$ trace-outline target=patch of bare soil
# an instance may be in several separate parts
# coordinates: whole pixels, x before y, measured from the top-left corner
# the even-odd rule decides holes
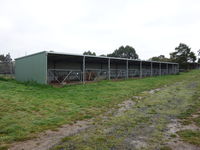
[[[47,150],[51,148],[53,146],[59,143],[61,139],[67,136],[72,135],[88,128],[91,126],[92,120],[86,120],[82,121],[77,121],[75,124],[71,125],[64,125],[56,130],[57,131],[47,130],[46,132],[39,134],[37,138],[26,141],[14,143],[9,150]]]
[[[166,132],[169,141],[166,143],[171,149],[176,150],[200,150],[200,147],[187,143],[181,140],[177,133],[176,132],[183,130],[192,130],[197,131],[195,130],[200,130],[200,128],[194,124],[193,123],[188,125],[182,125],[178,119],[174,119],[170,124],[169,123],[167,127],[168,129],[167,134]],[[170,135],[175,135],[176,137],[171,138]]]
[[[156,88],[158,89],[154,89],[149,91],[148,90],[149,94],[155,94],[153,93],[157,92],[161,90],[161,88]]]
[[[147,147],[148,144],[145,142],[145,137],[138,137],[138,141],[136,138],[135,140],[127,138],[125,141],[125,142],[129,143],[130,146],[131,144],[132,149],[141,149],[145,147]]]
[[[133,105],[135,105],[135,102],[131,100],[125,100],[127,101],[122,102],[124,103],[118,104],[119,108],[116,113],[115,115],[117,116],[122,114],[124,112],[132,108]]]
[[[173,142],[169,143],[170,148],[173,150],[200,150],[200,148],[196,146],[192,145],[188,143],[183,142],[178,140],[178,141]]]
[[[132,101],[131,99],[123,101],[121,104],[118,104],[119,108],[118,109],[115,113],[114,115],[117,116],[121,115],[126,111],[132,108],[136,103],[137,102],[133,101],[133,100],[139,101],[137,100],[141,100],[146,97],[143,96],[133,96],[132,99],[133,99]],[[153,94],[161,90],[161,88],[156,88],[158,89],[153,89],[149,91],[145,91],[142,93]]]
[[[182,130],[196,130],[200,129],[199,127],[194,124],[184,125],[182,125],[178,119],[174,119],[169,125],[168,123],[168,127],[169,133],[174,134],[179,131]]]
[[[199,111],[191,116],[192,118],[196,118],[200,116],[200,109]],[[200,100],[200,97],[199,98]]]

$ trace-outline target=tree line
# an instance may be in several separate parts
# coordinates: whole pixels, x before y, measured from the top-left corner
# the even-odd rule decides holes
[[[0,62],[11,62],[12,60],[11,55],[10,57],[10,53],[9,53],[5,55],[4,54],[0,54]]]
[[[126,45],[128,46],[123,47],[125,46],[122,46],[115,50],[113,53],[105,55],[105,54],[100,55],[100,56],[111,57],[117,57],[124,58],[135,59],[139,59],[139,57],[134,48],[130,46]],[[92,55],[96,56],[96,53],[95,52],[91,52],[90,50],[88,51],[86,51],[82,54],[85,55]]]
[[[163,55],[157,56],[155,56],[150,58],[147,60],[153,61],[170,62],[174,62],[179,63],[181,69],[189,69],[190,65],[196,63],[200,63],[200,59],[197,60],[197,56],[195,54],[188,45],[184,44],[185,43],[180,43],[176,48],[175,46],[175,51],[174,51],[169,54],[171,56],[168,58]],[[103,54],[100,56],[109,57],[116,57],[132,59],[139,59],[139,55],[137,54],[135,49],[131,46],[127,45],[128,46],[121,46],[117,49],[112,52],[114,53],[106,54],[108,55]],[[0,62],[11,62],[12,60],[12,59],[9,53],[5,55],[0,55]],[[84,52],[83,55],[91,55],[96,56],[96,53],[89,50]],[[200,56],[200,50],[198,50],[198,56]]]
[[[168,58],[163,55],[158,56],[154,56],[154,57],[148,59],[148,60],[153,61],[170,62],[172,62],[179,63],[180,67],[180,68],[185,69],[189,69],[191,64],[198,63],[200,63],[200,59],[197,60],[197,56],[195,54],[188,45],[184,44],[185,43],[180,43],[175,49],[175,51],[170,53],[170,57]],[[139,59],[139,55],[135,52],[137,51],[132,47],[127,45],[128,46],[121,46],[117,49],[113,51],[113,53],[105,55],[101,55],[99,56],[112,57],[116,57],[132,59]],[[96,52],[86,51],[82,54],[87,55],[92,55],[96,56]],[[200,57],[200,50],[198,50],[198,54]]]

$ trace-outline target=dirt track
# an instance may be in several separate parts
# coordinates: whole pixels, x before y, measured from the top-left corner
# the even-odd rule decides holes
[[[176,117],[190,105],[192,97],[196,91],[199,82],[189,81],[184,82],[176,83],[171,86],[144,92],[125,101],[121,104],[119,104],[117,109],[114,109],[108,112],[104,115],[91,120],[80,121],[73,125],[67,125],[63,126],[56,131],[48,131],[39,135],[38,138],[18,143],[14,143],[10,150],[33,150],[62,149],[95,149],[93,148],[102,149],[111,149],[115,150],[122,149],[159,149],[166,146],[176,150],[184,149],[191,150],[199,150],[200,148],[190,144],[184,143],[178,138],[173,138],[169,136],[177,131],[184,128],[178,121]],[[197,126],[195,130],[200,130]],[[190,126],[191,128],[195,128],[194,126]]]

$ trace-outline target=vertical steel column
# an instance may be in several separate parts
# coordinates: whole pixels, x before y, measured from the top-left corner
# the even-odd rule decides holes
[[[108,80],[110,80],[110,58],[108,58]]]
[[[174,64],[172,64],[172,74],[174,74]]]
[[[166,64],[167,76],[169,74],[169,70],[168,63]]]
[[[159,75],[161,76],[162,75],[161,64],[160,62],[159,64]]]
[[[140,78],[142,78],[142,61],[140,61]]]
[[[177,72],[177,65],[175,63],[174,68],[175,75]]]
[[[179,73],[179,64],[177,64],[177,73]]]
[[[85,83],[85,56],[83,56],[83,64],[82,68],[83,66],[82,71],[82,82]]]
[[[13,66],[12,62],[9,62],[9,66],[10,74],[13,75],[12,66]]]
[[[175,74],[175,65],[173,63],[173,74]]]
[[[153,76],[153,62],[151,62],[151,76]]]
[[[126,65],[126,79],[130,78],[129,77],[129,67],[128,60],[127,58]]]
[[[176,75],[176,64],[174,64],[174,71]]]

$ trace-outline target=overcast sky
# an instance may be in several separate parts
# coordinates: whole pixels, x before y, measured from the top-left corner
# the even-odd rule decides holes
[[[10,52],[11,56],[14,58],[45,50],[47,51],[51,50],[59,52],[82,54],[83,52],[88,50],[95,51],[97,55],[110,53],[122,45],[128,45],[133,46],[141,59],[145,59],[162,54],[168,56],[180,42],[182,42],[189,45],[195,53],[200,47],[200,0],[0,0],[0,53],[4,54]]]

